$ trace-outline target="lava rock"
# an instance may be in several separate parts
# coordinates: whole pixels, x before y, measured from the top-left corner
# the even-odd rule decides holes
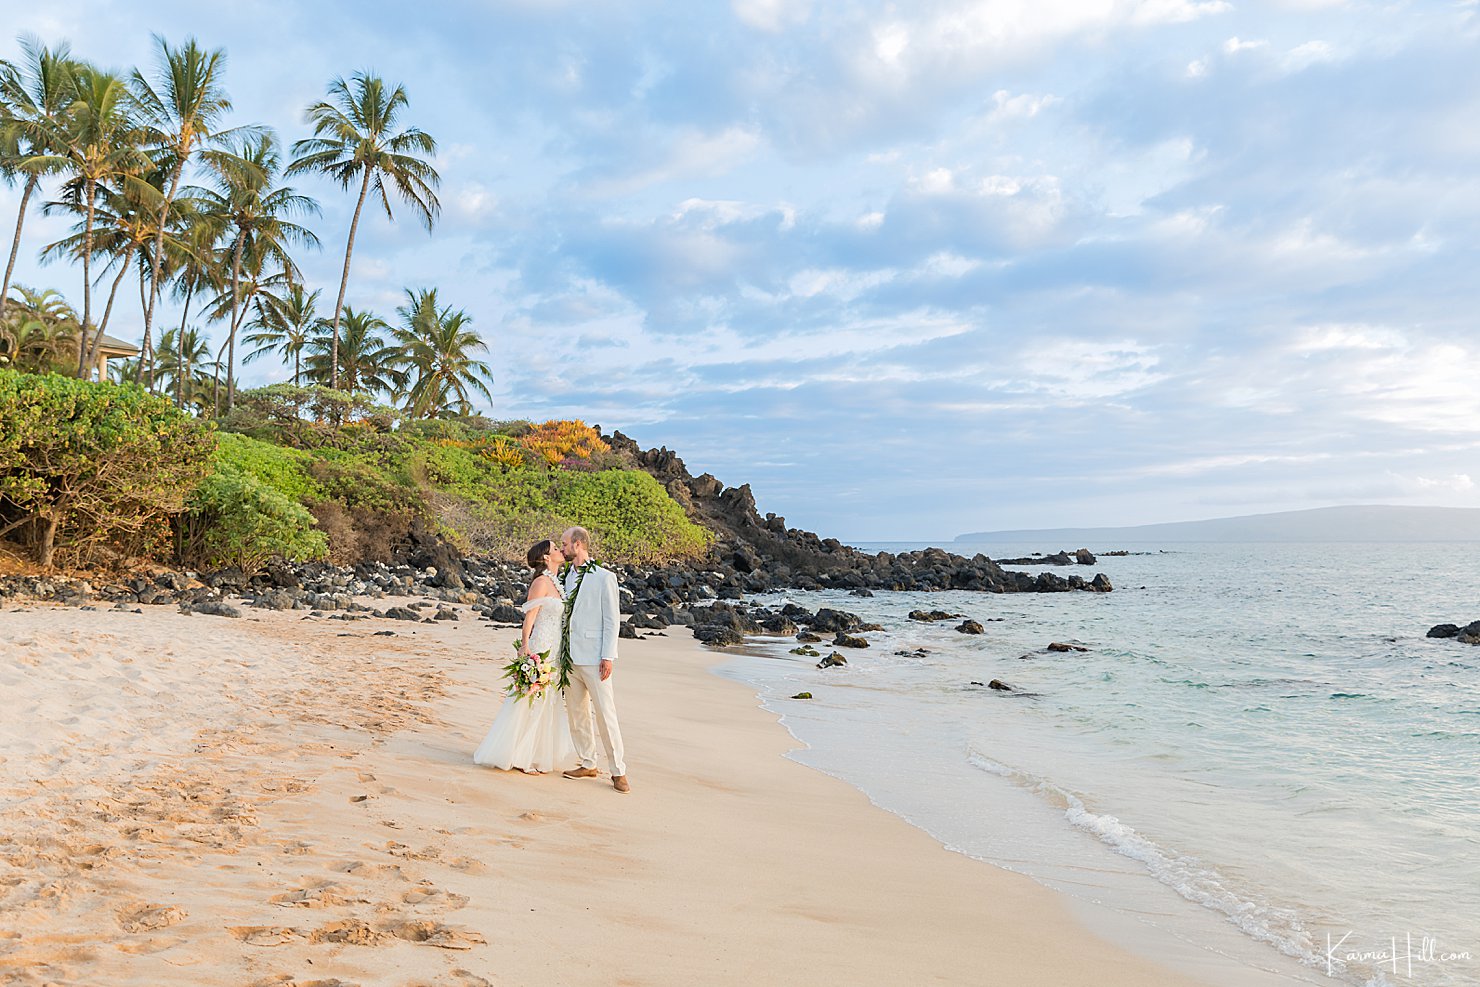
[[[243,615],[238,608],[219,600],[203,600],[203,601],[181,604],[180,612],[190,614],[199,614],[212,615],[230,618],[239,618]]]
[[[920,622],[936,622],[964,617],[964,614],[954,614],[939,610],[928,611],[920,610],[913,610],[908,615],[908,619]]]
[[[1052,642],[1047,646],[1047,650],[1051,652],[1067,653],[1068,652],[1089,652],[1088,648],[1084,646],[1065,642]]]
[[[1458,637],[1461,629],[1458,625],[1451,623],[1445,623],[1431,627],[1425,637],[1432,638],[1446,639]]]
[[[842,647],[858,649],[868,648],[870,646],[868,641],[862,638],[848,635],[840,631],[836,635],[832,643],[836,647]]]
[[[969,619],[964,621],[954,629],[959,633],[971,635],[979,635],[984,633],[984,627],[980,622]]]
[[[807,623],[812,631],[820,633],[848,631],[858,629],[863,622],[857,615],[843,611],[827,608],[822,608]]]
[[[517,624],[523,624],[524,614],[520,608],[507,604],[498,604],[485,610],[490,620],[498,623]],[[393,610],[402,608],[392,608]]]
[[[409,607],[398,606],[389,608],[384,612],[384,616],[389,619],[413,621],[420,621],[420,615],[416,610]]]
[[[1096,592],[1109,592],[1113,591],[1113,587],[1109,578],[1102,573],[1098,573],[1089,583],[1089,588]]]
[[[1013,688],[1000,680],[994,678],[988,683],[987,687],[993,690],[1000,691],[1015,691]]]
[[[819,669],[831,667],[846,666],[848,661],[843,655],[837,652],[833,652],[821,660],[817,665]]]

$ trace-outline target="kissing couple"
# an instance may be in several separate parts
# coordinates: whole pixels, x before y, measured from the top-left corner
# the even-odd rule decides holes
[[[616,574],[590,558],[590,534],[580,526],[564,531],[558,547],[550,540],[539,541],[528,551],[527,562],[535,573],[527,594],[519,654],[507,671],[534,679],[521,685],[516,677],[503,705],[472,759],[477,764],[538,774],[558,769],[574,752],[580,763],[562,773],[567,779],[597,778],[595,734],[598,730],[606,752],[615,791],[630,792],[614,698],[613,673],[618,653],[619,594]]]

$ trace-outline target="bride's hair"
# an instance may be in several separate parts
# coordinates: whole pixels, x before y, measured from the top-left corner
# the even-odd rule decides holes
[[[553,542],[546,538],[532,546],[527,554],[527,562],[530,568],[537,571],[543,569],[545,558],[553,547]]]

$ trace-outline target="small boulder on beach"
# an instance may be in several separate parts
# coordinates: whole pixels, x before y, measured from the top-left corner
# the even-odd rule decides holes
[[[860,637],[851,636],[840,631],[836,635],[833,641],[833,646],[860,649],[868,648],[870,646],[868,641]]]
[[[847,666],[847,659],[841,654],[836,651],[821,659],[817,666],[819,668],[823,668],[843,666]]]

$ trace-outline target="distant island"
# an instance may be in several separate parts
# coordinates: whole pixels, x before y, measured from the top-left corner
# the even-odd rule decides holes
[[[1480,541],[1480,508],[1453,508],[1398,506],[1343,506],[1202,520],[1119,527],[1031,529],[976,532],[959,535],[955,543],[1009,542],[1014,543],[1039,542],[1055,547],[1062,544],[1172,542],[1430,542]]]

